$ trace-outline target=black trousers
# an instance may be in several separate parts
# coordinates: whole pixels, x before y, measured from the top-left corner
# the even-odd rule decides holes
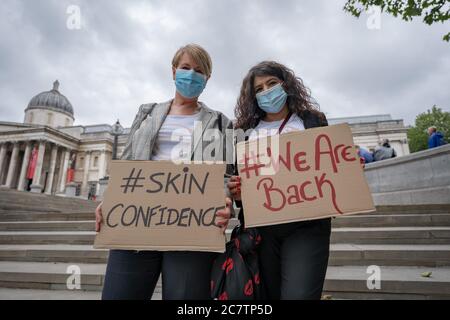
[[[217,257],[217,253],[197,252],[180,252],[132,251],[110,250],[102,296],[102,300],[150,300],[153,294],[160,275],[162,272],[162,295],[164,300],[211,300],[210,287],[210,278],[213,261]]]
[[[328,263],[331,231],[331,218],[312,221],[287,224],[257,228],[262,238],[258,251],[260,265],[261,279],[265,290],[266,298],[270,300],[317,300],[321,298]]]

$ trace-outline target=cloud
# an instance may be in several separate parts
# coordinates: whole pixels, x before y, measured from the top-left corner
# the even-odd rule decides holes
[[[77,124],[113,123],[118,117],[125,126],[130,126],[139,104],[169,100],[174,93],[170,62],[174,53],[181,45],[192,42],[199,43],[211,53],[214,66],[213,75],[201,100],[211,107],[222,111],[231,118],[243,77],[250,67],[262,60],[273,59],[289,65],[304,80],[327,115],[334,117],[389,113],[412,124],[415,116],[435,104],[449,111],[450,91],[445,89],[450,80],[450,65],[449,44],[442,41],[442,35],[447,32],[446,25],[427,26],[419,21],[409,23],[383,15],[380,30],[368,30],[364,14],[358,21],[341,10],[345,1],[286,0],[281,3],[267,0],[249,1],[227,0],[156,1],[82,0],[43,0],[39,1],[3,0],[0,4],[0,37],[0,120],[22,122],[25,107],[34,94],[51,89],[53,80],[60,79],[62,93],[66,95],[74,106]],[[70,30],[65,26],[68,18],[67,7],[77,5],[81,8],[82,30]]]

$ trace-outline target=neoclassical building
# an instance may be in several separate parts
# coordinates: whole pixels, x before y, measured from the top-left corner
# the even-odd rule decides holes
[[[75,120],[74,109],[70,102],[59,90],[59,82],[55,81],[52,90],[43,92],[33,97],[25,110],[24,123],[0,122],[0,187],[40,193],[63,195],[69,185],[76,190],[75,195],[86,198],[99,194],[100,189],[99,180],[109,175],[109,165],[113,157],[114,151],[120,158],[130,130],[121,127],[119,123],[114,125],[102,124],[89,126],[73,125]],[[404,126],[403,120],[394,120],[389,114],[347,118],[329,119],[330,124],[349,123],[354,134],[355,143],[371,151],[385,139],[389,139],[392,145],[400,156],[409,154],[407,135],[408,128]]]
[[[392,116],[388,114],[380,115],[364,116],[341,118],[329,119],[329,123],[330,125],[342,123],[348,123],[352,130],[355,145],[358,145],[372,152],[386,139],[389,140],[390,144],[396,151],[398,156],[402,156],[410,154],[410,151],[407,136],[407,132],[409,128],[404,125],[404,121],[400,119],[392,119]]]
[[[76,195],[84,197],[97,194],[99,180],[108,175],[108,166],[112,158],[115,136],[113,131],[114,126],[107,124],[102,124],[90,126],[73,126],[75,118],[73,108],[70,102],[59,90],[59,82],[55,81],[52,90],[43,92],[33,97],[25,110],[24,123],[0,122],[0,183],[2,187],[17,189],[21,191],[42,192],[48,194],[65,194],[66,184],[70,183],[76,185]],[[117,152],[119,156],[126,141],[128,131],[122,128],[122,134],[118,137]]]

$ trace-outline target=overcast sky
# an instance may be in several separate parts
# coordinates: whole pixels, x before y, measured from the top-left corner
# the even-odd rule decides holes
[[[368,14],[363,14],[359,20],[342,11],[345,0],[286,0],[280,1],[258,0],[141,0],[70,0],[0,0],[0,121],[22,122],[25,108],[32,97],[40,92],[50,90],[55,79],[60,81],[60,91],[70,99],[75,111],[75,124],[84,125],[115,122],[118,118],[126,128],[131,125],[138,107],[144,103],[166,101],[174,96],[174,86],[171,75],[171,59],[176,50],[184,44],[193,42],[204,46],[211,54],[213,61],[213,75],[201,100],[211,107],[223,111],[228,117],[233,117],[235,104],[242,80],[249,68],[263,60],[272,59],[288,65],[302,78],[328,117],[340,117],[389,113],[411,125],[416,115],[436,104],[448,112],[450,108],[450,44],[443,41],[442,36],[449,31],[449,25],[426,26],[420,21],[409,23],[383,15],[380,30],[367,28]],[[81,29],[70,30],[67,26],[67,8],[76,4],[81,10]]]

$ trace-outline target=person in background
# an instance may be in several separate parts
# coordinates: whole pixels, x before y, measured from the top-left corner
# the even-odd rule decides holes
[[[364,159],[364,163],[367,164],[373,162],[373,157],[372,153],[367,150],[368,149],[362,148],[358,145],[355,146],[359,156],[360,156],[360,158]]]
[[[428,148],[430,149],[438,147],[443,145],[446,144],[444,140],[444,137],[442,133],[437,131],[437,129],[435,126],[431,126],[433,127],[428,128],[428,133],[429,137],[428,142]]]
[[[376,148],[373,155],[374,161],[379,161],[394,158],[397,156],[396,152],[390,145],[389,139],[385,139],[382,144],[382,145]]]

